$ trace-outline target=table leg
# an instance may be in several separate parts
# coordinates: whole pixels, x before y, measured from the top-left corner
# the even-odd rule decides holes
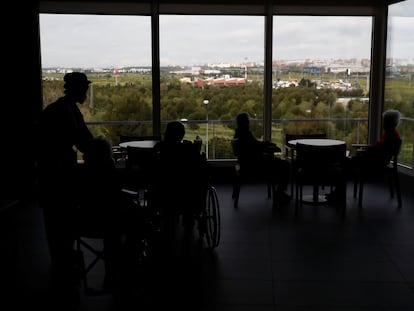
[[[310,195],[304,195],[302,201],[304,202],[302,203],[314,204],[318,204],[327,202],[327,201],[324,195],[320,195],[319,192],[319,185],[313,185],[312,188],[312,194]]]

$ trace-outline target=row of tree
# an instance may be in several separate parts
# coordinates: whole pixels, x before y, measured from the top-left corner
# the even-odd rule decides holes
[[[165,75],[161,79],[161,121],[188,119],[188,132],[202,136],[207,112],[209,120],[222,120],[220,126],[216,125],[214,135],[208,143],[214,147],[214,153],[208,157],[223,158],[232,157],[230,141],[235,125],[232,121],[240,111],[248,112],[253,120],[263,120],[263,86],[258,78],[245,85],[221,87],[209,87],[197,88],[190,84],[181,83],[179,78]],[[110,125],[93,127],[96,135],[103,135],[116,144],[120,135],[152,135],[152,93],[151,76],[135,74],[123,77],[119,84],[115,86],[113,77],[107,76],[99,77],[89,76],[93,83],[92,90],[93,102],[89,97],[82,109],[87,121],[144,121],[139,124],[116,126]],[[358,99],[351,100],[345,105],[337,101],[339,96],[348,97],[368,96],[362,90],[338,91],[331,89],[316,89],[310,80],[302,79],[298,87],[273,89],[272,104],[272,118],[276,120],[307,119],[339,119],[368,118],[368,103]],[[350,143],[356,142],[357,137],[367,138],[367,123],[357,129],[356,123],[348,122],[344,126],[344,122],[284,122],[275,125],[275,133],[280,132],[302,133],[317,132],[330,133],[330,136],[346,140]],[[414,91],[409,89],[400,81],[392,81],[386,91],[386,107],[398,109],[406,116],[414,116],[414,108],[412,102]],[[63,81],[44,81],[43,96],[45,105],[62,95]],[[252,129],[258,138],[262,137],[263,130],[262,123],[252,122]],[[281,142],[280,135],[271,140]],[[208,107],[202,102],[208,98]]]

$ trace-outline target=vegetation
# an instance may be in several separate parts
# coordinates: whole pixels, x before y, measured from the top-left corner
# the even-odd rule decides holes
[[[233,158],[230,141],[235,127],[233,120],[240,111],[247,111],[252,116],[252,129],[257,138],[262,139],[263,101],[263,88],[262,75],[258,73],[249,76],[250,83],[244,85],[221,87],[205,86],[199,89],[190,84],[180,83],[180,76],[161,75],[161,118],[163,122],[186,119],[187,129],[186,139],[194,139],[197,134],[205,140],[206,126],[206,118],[208,113],[209,158]],[[366,119],[368,115],[368,103],[360,98],[367,96],[367,91],[361,88],[354,88],[348,91],[339,91],[331,89],[317,89],[312,76],[305,77],[298,75],[299,87],[293,87],[273,89],[272,106],[272,140],[281,146],[284,133],[310,133],[325,132],[331,137],[346,140],[349,145],[356,142],[366,143],[367,133],[367,122],[352,122],[353,119]],[[81,109],[87,122],[128,121],[140,121],[125,125],[108,124],[90,126],[95,135],[104,135],[114,144],[118,143],[119,135],[152,135],[152,87],[151,74],[122,74],[116,78],[110,75],[88,73],[88,77],[93,81],[91,88],[93,103],[90,95]],[[385,107],[398,109],[406,116],[414,116],[414,89],[411,84],[412,77],[389,77],[386,84],[386,98]],[[45,80],[43,86],[43,94],[44,106],[52,102],[62,95],[63,84],[62,75],[48,76],[59,80]],[[413,124],[406,134],[406,141],[413,142]],[[349,97],[347,104],[338,101],[338,97]],[[412,144],[405,144],[406,152],[412,153]],[[287,75],[279,74],[277,79],[288,79]],[[204,98],[209,100],[207,107],[203,103]]]

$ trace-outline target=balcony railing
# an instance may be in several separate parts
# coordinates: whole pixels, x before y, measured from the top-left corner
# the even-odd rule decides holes
[[[309,127],[312,123],[316,124],[326,132],[329,138],[341,139],[346,141],[349,151],[353,143],[367,143],[367,118],[305,118],[303,119],[272,119],[272,141],[281,146],[284,142],[283,140],[284,132],[289,131],[289,126],[296,124],[295,128],[299,128],[305,124]],[[187,126],[186,135],[186,139],[193,140],[198,134],[203,140],[203,149],[207,151],[209,160],[221,160],[234,158],[231,152],[230,140],[234,131],[228,125],[234,125],[234,120],[185,120],[184,122]],[[400,165],[412,170],[414,166],[414,149],[413,145],[414,125],[414,118],[402,117],[398,127],[403,143],[399,159]],[[118,131],[123,127],[151,127],[152,121],[92,121],[87,123],[94,133],[108,133],[108,128],[117,127]],[[252,119],[251,124],[262,123],[264,120]],[[116,138],[109,138],[112,144],[119,144]],[[164,126],[169,121],[163,121]]]

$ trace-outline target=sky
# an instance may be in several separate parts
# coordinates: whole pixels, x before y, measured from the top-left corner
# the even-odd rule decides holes
[[[63,15],[50,14],[40,14],[41,55],[43,67],[106,67],[151,66],[151,56],[150,17],[146,16]],[[196,66],[215,63],[264,62],[264,18],[259,16],[187,16],[161,15],[160,20],[160,56],[161,66],[169,65]],[[372,17],[276,16],[274,20],[273,60],[360,58],[370,58],[371,28]],[[388,10],[392,17],[389,21],[389,57],[409,59],[414,63],[414,0],[393,6]]]

